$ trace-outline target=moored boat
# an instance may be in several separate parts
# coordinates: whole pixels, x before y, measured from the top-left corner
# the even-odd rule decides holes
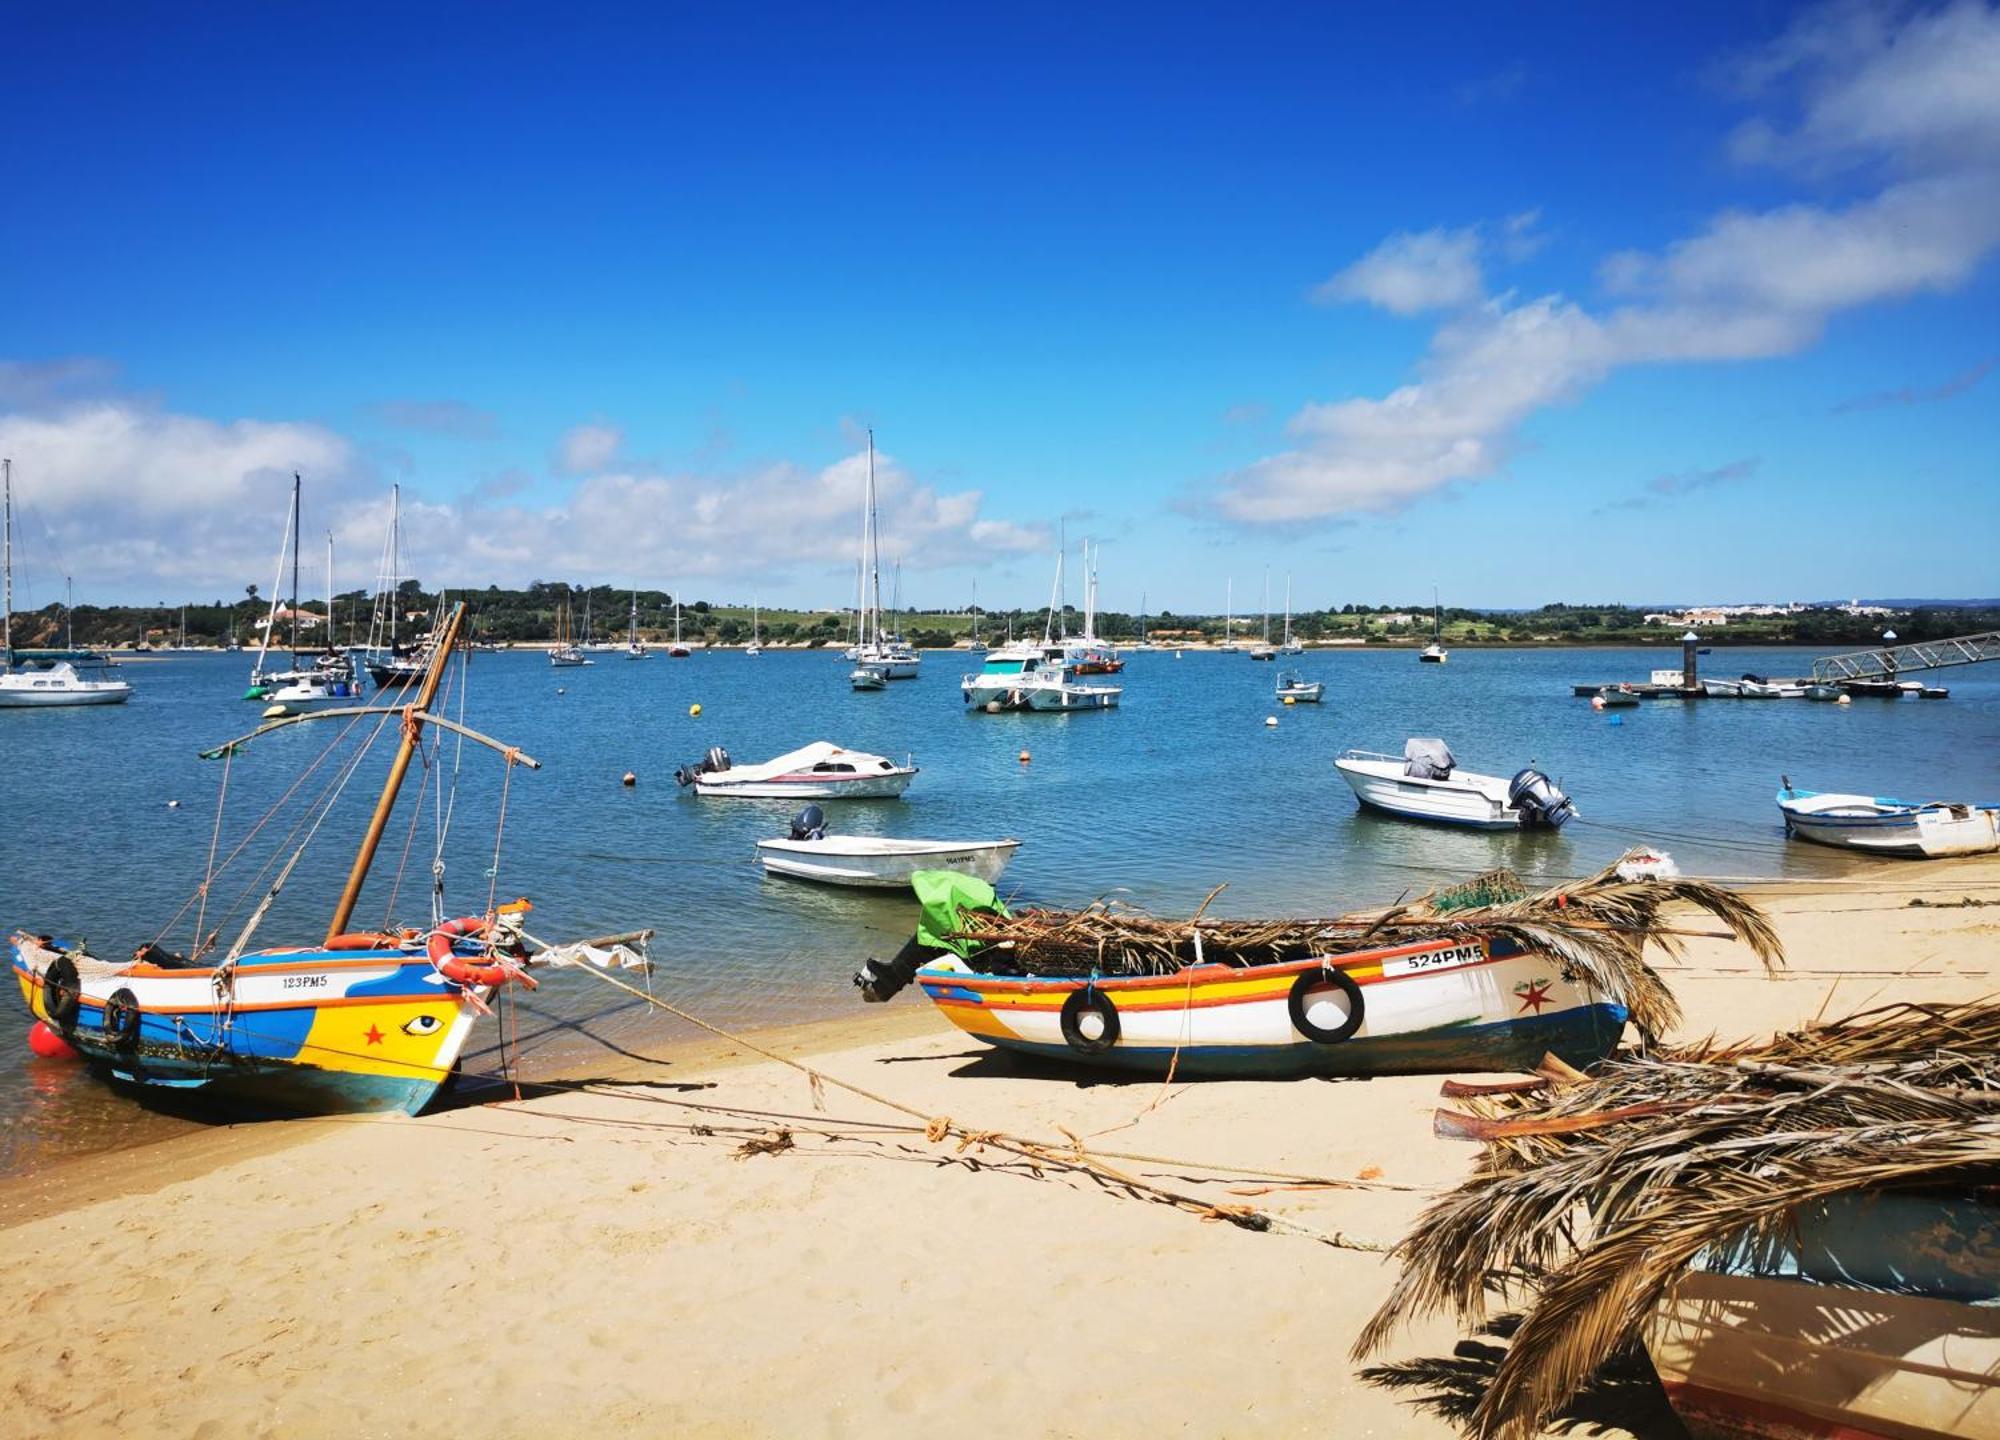
[[[1577,813],[1573,802],[1545,774],[1531,767],[1520,770],[1510,779],[1460,770],[1447,745],[1438,738],[1412,738],[1406,742],[1403,758],[1353,749],[1343,752],[1333,763],[1364,806],[1402,817],[1484,829],[1559,828]]]
[[[700,762],[676,770],[676,782],[700,796],[770,799],[893,798],[901,796],[919,770],[909,759],[901,766],[881,755],[851,750],[821,740],[756,765],[736,765],[723,747],[712,747]]]
[[[1061,644],[1036,645],[1022,643],[989,652],[979,672],[961,677],[961,694],[967,708],[974,710],[1061,712],[1115,708],[1122,694],[1122,686],[1079,682]]]
[[[1303,703],[1321,703],[1324,691],[1324,681],[1306,681],[1297,670],[1283,670],[1276,676],[1275,697],[1282,702]]]
[[[50,933],[22,932],[12,936],[14,972],[29,1010],[103,1076],[118,1084],[265,1107],[322,1112],[420,1110],[449,1076],[495,988],[526,979],[525,901],[422,929],[351,933],[348,927],[410,762],[424,748],[430,727],[449,730],[502,753],[509,763],[537,768],[534,759],[429,711],[464,621],[462,605],[449,612],[432,667],[395,735],[399,749],[322,941],[254,950],[251,941],[339,790],[308,803],[306,842],[282,841],[275,881],[262,869],[247,879],[243,899],[262,897],[226,950],[206,923],[210,887],[236,857],[213,863],[180,917],[194,914],[188,954],[171,953],[159,936],[122,961],[102,960]],[[368,712],[352,708],[281,720],[205,753],[229,764],[250,741],[293,725]]]
[[[72,659],[56,659],[48,663],[18,667],[12,628],[13,575],[11,459],[0,460],[1,486],[5,498],[0,500],[0,550],[0,572],[4,572],[4,596],[0,596],[0,708],[36,708],[118,704],[131,699],[132,686],[116,679],[96,680],[83,678]]]
[[[997,880],[1021,842],[1013,838],[989,841],[946,841],[826,833],[824,815],[816,805],[807,807],[793,822],[788,837],[757,842],[758,858],[768,873],[842,886],[907,889],[917,871],[943,871],[972,876],[989,884]]]
[[[1789,836],[1819,844],[1904,858],[1934,858],[1991,853],[2000,850],[2000,804],[1955,802],[1913,802],[1848,793],[1819,792],[1794,788],[1786,776],[1776,798]]]
[[[886,669],[878,664],[864,663],[857,666],[850,674],[849,678],[852,689],[869,692],[886,690],[888,686],[888,675]]]

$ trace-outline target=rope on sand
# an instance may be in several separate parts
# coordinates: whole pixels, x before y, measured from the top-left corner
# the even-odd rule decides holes
[[[806,1075],[813,1087],[816,1106],[823,1086],[831,1086],[919,1121],[926,1139],[935,1145],[956,1137],[958,1154],[987,1146],[1023,1157],[1035,1168],[1077,1171],[1157,1203],[1166,1204],[1207,1221],[1221,1221],[1252,1231],[1293,1235],[1335,1248],[1370,1253],[1389,1253],[1390,1243],[1317,1229],[1251,1205],[1216,1203],[1164,1187],[1111,1166],[1104,1155],[1092,1153],[1080,1138],[1066,1131],[1067,1144],[1016,1136],[997,1130],[971,1128],[945,1115],[933,1115],[773,1051],[711,1023],[592,967],[581,967],[584,972],[714,1036]]]

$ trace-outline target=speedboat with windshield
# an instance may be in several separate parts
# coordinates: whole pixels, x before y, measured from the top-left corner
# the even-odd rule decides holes
[[[767,799],[900,798],[919,769],[908,757],[901,766],[886,757],[819,741],[758,764],[737,765],[721,746],[711,748],[699,762],[676,770],[676,781],[699,796]]]

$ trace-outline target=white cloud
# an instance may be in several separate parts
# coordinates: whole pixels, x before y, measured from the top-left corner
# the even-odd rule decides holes
[[[559,473],[578,475],[604,470],[614,463],[624,439],[622,429],[604,423],[584,423],[571,427],[561,438],[555,454],[555,463]]]
[[[388,486],[344,436],[320,426],[286,421],[219,421],[164,412],[131,400],[106,400],[0,415],[0,453],[14,459],[18,495],[29,507],[24,560],[32,586],[22,603],[38,607],[56,597],[63,572],[77,576],[80,597],[141,602],[240,595],[246,583],[268,586],[295,468],[304,474],[304,590],[315,595],[324,590],[324,536],[335,534],[338,584],[344,590],[373,583],[387,525]],[[404,571],[436,585],[520,584],[539,577],[671,585],[708,577],[796,584],[798,600],[837,599],[859,541],[866,454],[855,453],[819,470],[785,463],[732,474],[672,474],[626,466],[578,477],[553,504],[524,502],[525,476],[513,471],[445,498],[406,484],[403,496]],[[893,457],[877,452],[884,557],[916,570],[987,564],[1049,547],[1046,530],[983,515],[979,490],[944,492],[909,475]]]
[[[1314,289],[1314,298],[1325,303],[1362,301],[1404,316],[1432,309],[1458,307],[1480,298],[1483,280],[1479,257],[1480,241],[1477,230],[1436,228],[1418,233],[1403,232],[1390,236],[1368,254]]]
[[[2000,242],[2000,12],[1976,4],[1957,4],[1888,24],[1875,11],[1821,11],[1738,68],[1752,86],[1788,85],[1799,96],[1797,125],[1739,131],[1735,147],[1770,162],[1810,166],[1876,160],[1891,176],[1875,193],[1845,205],[1791,204],[1760,212],[1730,211],[1656,253],[1625,252],[1606,258],[1599,279],[1616,303],[1597,314],[1555,294],[1523,302],[1507,295],[1469,305],[1465,288],[1477,285],[1480,228],[1397,235],[1321,289],[1321,297],[1362,299],[1405,314],[1446,304],[1463,307],[1436,330],[1416,381],[1386,396],[1307,405],[1288,425],[1295,446],[1224,478],[1215,503],[1223,517],[1249,523],[1284,523],[1395,508],[1451,484],[1491,476],[1509,461],[1521,425],[1541,409],[1574,401],[1619,367],[1645,363],[1742,361],[1793,354],[1816,341],[1833,315],[1852,308],[1962,286]],[[1501,252],[1534,232],[1531,212],[1498,227]]]

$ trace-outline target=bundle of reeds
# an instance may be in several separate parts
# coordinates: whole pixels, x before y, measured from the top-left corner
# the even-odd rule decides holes
[[[1157,974],[1201,962],[1252,965],[1345,954],[1436,939],[1480,937],[1506,939],[1548,955],[1625,1007],[1646,1035],[1663,1034],[1679,1021],[1679,1006],[1643,953],[1649,941],[1668,954],[1678,953],[1683,935],[1663,914],[1673,906],[1696,907],[1717,919],[1770,969],[1783,963],[1777,935],[1757,906],[1732,890],[1708,882],[1681,878],[1622,880],[1615,864],[1591,877],[1530,894],[1504,871],[1388,909],[1321,919],[1265,920],[1212,918],[1201,912],[1186,920],[1159,919],[1116,901],[1100,901],[1082,910],[1020,909],[1007,916],[980,912],[973,925],[952,937],[986,947],[1025,973],[1047,975]]]
[[[1551,1065],[1538,1089],[1450,1086],[1446,1092],[1470,1097],[1471,1114],[1438,1113],[1440,1133],[1482,1139],[1487,1146],[1471,1178],[1429,1206],[1396,1252],[1404,1266],[1395,1288],[1355,1345],[1357,1357],[1377,1349],[1398,1324],[1423,1312],[1449,1311],[1476,1321],[1496,1294],[1527,1308],[1506,1356],[1466,1426],[1479,1440],[1508,1440],[1533,1434],[1615,1353],[1635,1340],[1673,1282],[1705,1251],[1781,1241],[1798,1209],[1846,1193],[1925,1184],[2000,1185],[2000,1002],[1952,1006],[1894,1005],[1755,1044],[1682,1046],[1609,1061],[1587,1078]]]

